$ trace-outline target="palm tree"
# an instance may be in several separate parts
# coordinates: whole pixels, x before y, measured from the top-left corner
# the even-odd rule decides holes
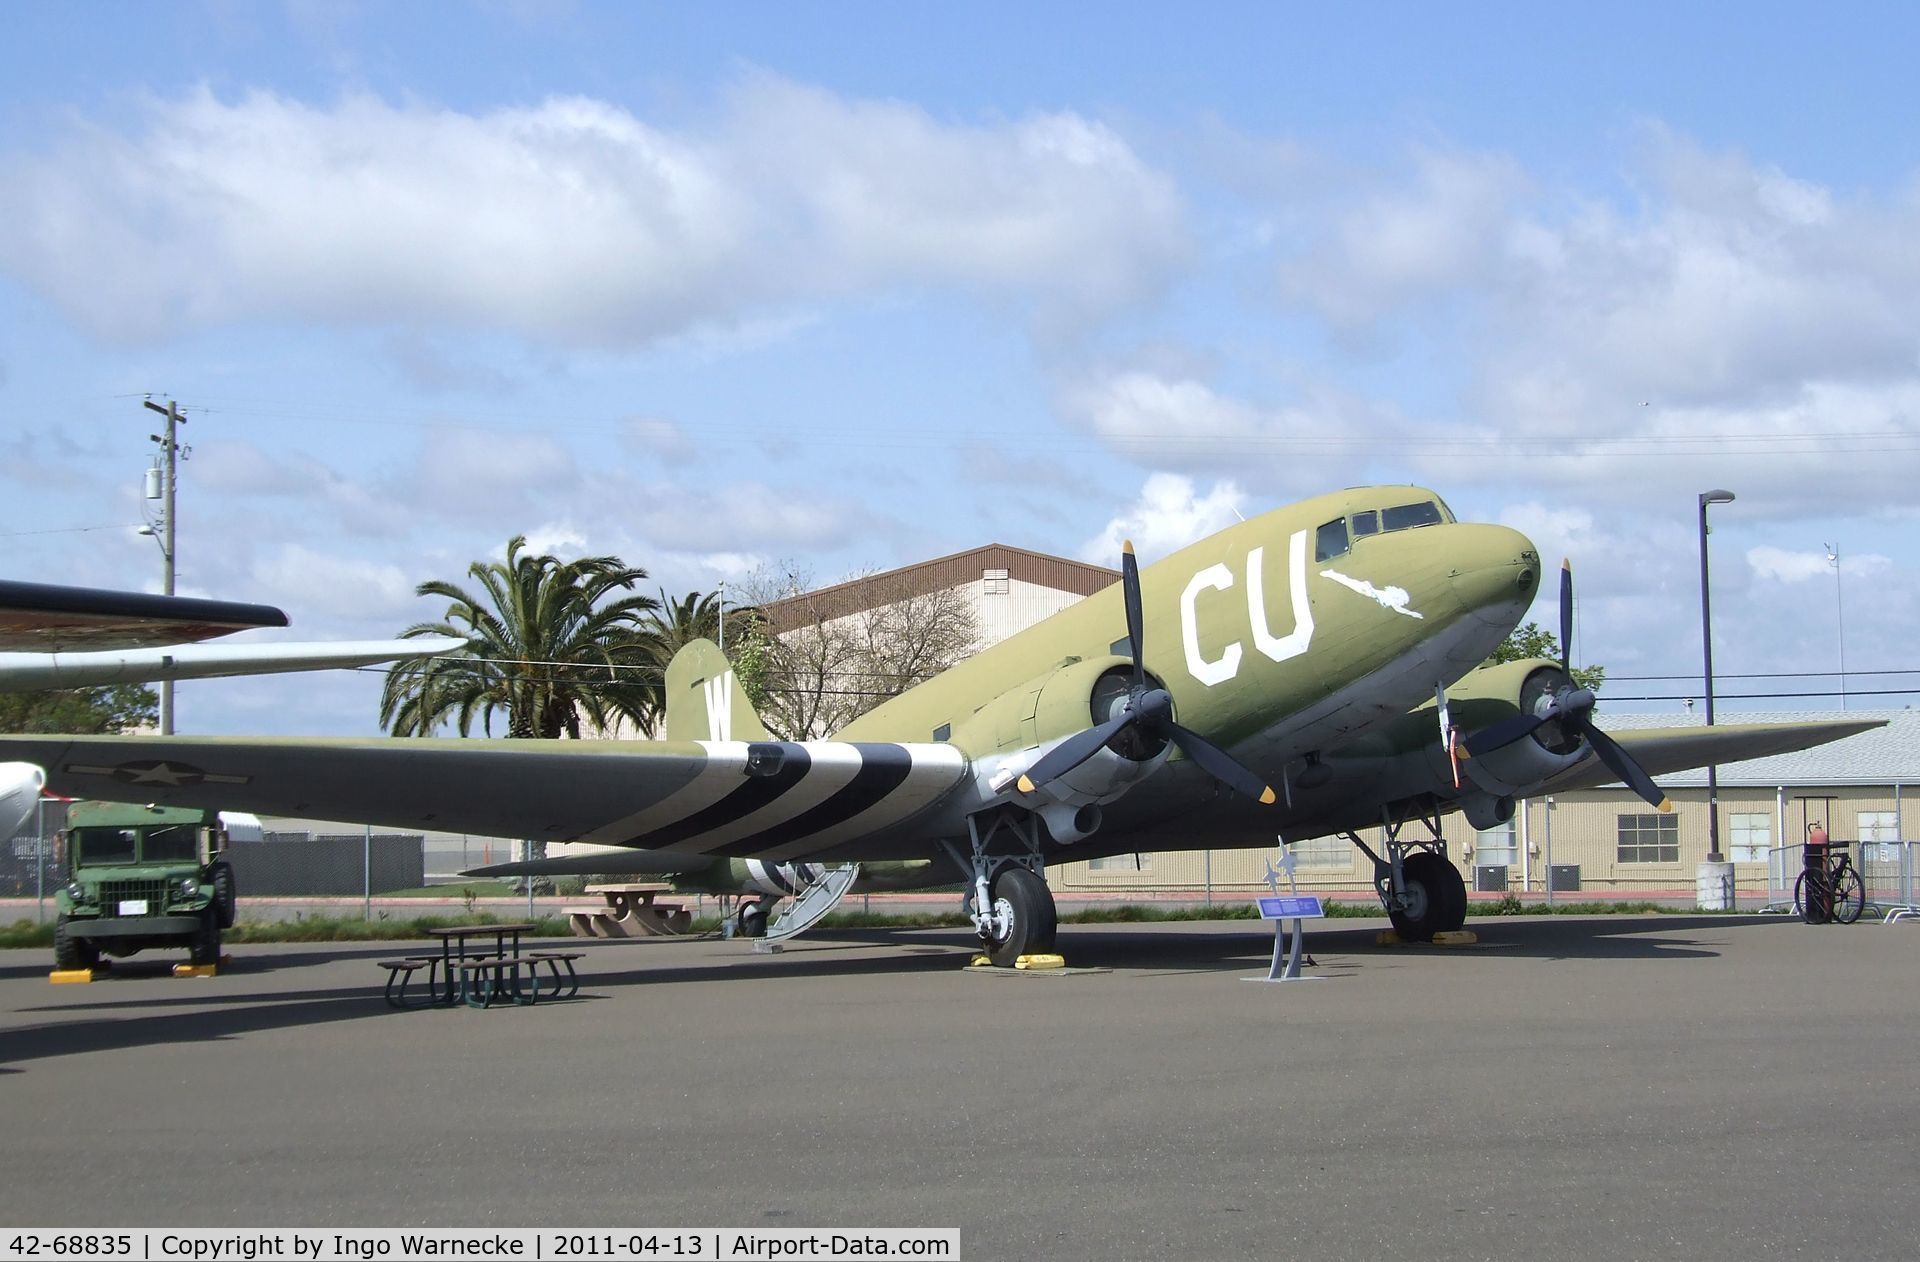
[[[648,574],[612,555],[563,561],[553,555],[525,553],[525,536],[515,536],[507,545],[505,562],[474,562],[467,572],[478,585],[479,596],[443,579],[421,583],[416,593],[450,599],[445,621],[409,626],[403,636],[449,635],[467,639],[470,647],[454,653],[397,664],[388,673],[381,704],[381,723],[394,735],[429,735],[443,721],[453,720],[462,736],[470,734],[476,714],[489,736],[495,711],[504,712],[508,736],[534,738],[580,737],[583,716],[604,730],[625,717],[649,731],[657,713],[658,685],[644,629],[660,604],[651,596],[627,593]]]
[[[692,591],[678,598],[669,597],[662,588],[658,605],[649,615],[642,632],[647,652],[656,668],[644,676],[644,685],[651,693],[650,714],[657,719],[665,714],[665,671],[675,655],[689,643],[697,639],[718,640],[721,627],[721,593]],[[726,636],[722,643],[732,657],[761,620],[759,609],[750,605],[736,605],[725,609]],[[643,728],[650,734],[654,729],[650,723]]]

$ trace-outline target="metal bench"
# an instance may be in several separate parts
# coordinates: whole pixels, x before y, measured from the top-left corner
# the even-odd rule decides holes
[[[525,957],[529,962],[530,971],[536,975],[536,990],[538,964],[546,963],[553,981],[553,998],[572,997],[578,994],[579,980],[574,961],[584,958],[585,952],[548,952],[531,952]],[[563,995],[561,990],[563,983],[568,987]],[[563,978],[561,970],[563,965],[566,970]]]
[[[437,961],[416,957],[411,958],[382,960],[378,962],[380,967],[387,970],[384,997],[389,1006],[399,1009],[430,1006],[434,1000],[431,996],[433,970]],[[419,1002],[409,1002],[407,998],[407,986],[415,972],[424,968],[429,971],[430,998]]]
[[[530,958],[510,956],[491,956],[455,960],[453,967],[460,974],[459,995],[470,1008],[488,1008],[497,1000],[510,1000],[515,1004],[530,1005],[538,1001],[537,964]],[[523,966],[527,969],[529,984],[523,988],[519,981],[519,971]]]

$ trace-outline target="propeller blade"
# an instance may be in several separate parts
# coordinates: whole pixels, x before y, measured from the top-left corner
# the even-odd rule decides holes
[[[1135,713],[1130,710],[1102,725],[1076,733],[1056,745],[1033,764],[1019,779],[1016,786],[1021,793],[1032,793],[1040,786],[1069,772],[1091,757],[1124,727],[1136,719]]]
[[[1123,541],[1122,578],[1126,623],[1133,664],[1133,692],[1138,693],[1145,685],[1142,633],[1143,613],[1137,561],[1131,540]]]
[[[1638,795],[1662,813],[1671,812],[1673,806],[1667,796],[1627,751],[1602,730],[1583,720],[1580,725],[1584,735],[1600,760]]]
[[[1544,717],[1521,713],[1496,722],[1471,734],[1463,744],[1468,756],[1478,757],[1528,736],[1545,721]]]
[[[1563,558],[1559,601],[1561,662],[1562,670],[1570,675],[1571,642],[1573,631],[1573,595],[1570,559]]]
[[[1260,804],[1271,805],[1277,800],[1273,789],[1225,752],[1190,730],[1176,723],[1168,722],[1167,727],[1176,746],[1205,771],[1234,791]]]

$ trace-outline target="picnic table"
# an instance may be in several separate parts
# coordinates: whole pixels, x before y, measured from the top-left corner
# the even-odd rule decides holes
[[[583,958],[579,952],[521,952],[522,935],[539,927],[531,922],[503,923],[437,927],[425,931],[441,942],[441,955],[379,961],[388,972],[384,998],[395,1008],[422,1006],[407,1000],[407,985],[414,973],[424,967],[428,973],[428,1006],[452,1006],[463,1000],[473,1007],[485,1008],[497,1001],[532,1005],[540,995],[539,966],[546,963],[554,981],[554,996],[578,993],[578,978],[573,961]]]
[[[599,895],[605,900],[602,906],[571,907],[563,909],[575,936],[609,938],[651,936],[670,936],[685,933],[691,926],[692,912],[680,904],[662,904],[655,901],[660,894],[673,892],[673,886],[663,882],[590,884],[584,892]]]

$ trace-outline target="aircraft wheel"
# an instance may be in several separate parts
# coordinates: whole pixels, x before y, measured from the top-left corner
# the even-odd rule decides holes
[[[63,916],[56,921],[54,940],[54,961],[56,969],[65,970],[89,969],[99,966],[99,951],[90,940],[71,935],[68,918]]]
[[[990,959],[997,966],[1010,967],[1023,955],[1053,950],[1057,928],[1057,912],[1051,893],[1043,879],[1024,867],[1008,865],[995,879],[991,890],[995,910],[1007,925],[1004,937],[992,939],[985,944]]]
[[[1458,927],[1463,923],[1466,902],[1463,882],[1454,867],[1439,855],[1427,850],[1406,857],[1402,863],[1405,891],[1404,907],[1388,909],[1396,934],[1405,941],[1422,942],[1431,941],[1435,933]]]
[[[767,914],[764,902],[755,900],[742,905],[738,913],[738,931],[741,937],[754,938],[764,937],[767,930]]]

